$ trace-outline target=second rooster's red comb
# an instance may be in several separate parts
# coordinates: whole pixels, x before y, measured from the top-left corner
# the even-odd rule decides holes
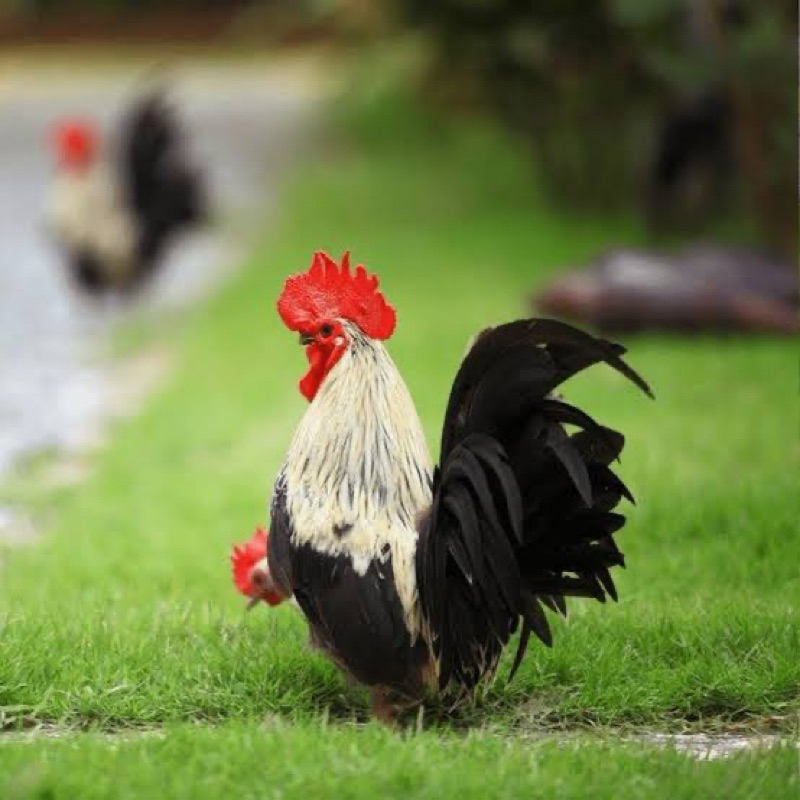
[[[89,161],[93,158],[98,146],[96,131],[90,123],[80,120],[71,120],[60,123],[52,129],[51,136],[59,157],[64,162],[70,164]]]
[[[357,265],[351,274],[348,253],[343,254],[340,265],[321,250],[314,254],[308,271],[287,278],[277,304],[278,314],[290,330],[299,331],[312,330],[324,320],[344,319],[354,323],[369,337],[375,339],[388,339],[393,333],[396,322],[395,312],[378,289],[378,277],[367,273],[363,265]]]

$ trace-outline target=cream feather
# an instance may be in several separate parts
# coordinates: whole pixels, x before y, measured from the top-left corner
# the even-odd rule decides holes
[[[294,544],[308,544],[321,553],[350,556],[354,570],[363,575],[372,561],[384,562],[391,556],[397,591],[412,638],[420,631],[415,566],[417,516],[429,506],[431,499],[431,461],[419,417],[408,390],[382,342],[366,338],[355,326],[341,319],[349,343],[343,355],[324,380],[295,432],[279,478],[286,490],[287,510],[292,520]]]

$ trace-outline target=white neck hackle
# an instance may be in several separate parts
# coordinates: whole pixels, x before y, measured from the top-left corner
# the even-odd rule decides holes
[[[416,630],[416,584],[414,564],[417,517],[431,502],[431,462],[421,424],[407,387],[382,343],[368,338],[350,323],[342,322],[349,341],[344,353],[323,381],[294,434],[282,471],[295,545],[306,543],[321,553],[350,556],[354,569],[364,575],[371,561],[383,562],[391,555],[398,593],[412,631]]]

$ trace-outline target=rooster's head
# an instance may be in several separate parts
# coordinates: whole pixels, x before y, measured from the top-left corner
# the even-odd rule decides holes
[[[233,581],[238,591],[247,597],[252,598],[248,608],[251,608],[261,600],[272,606],[278,605],[284,598],[277,590],[271,576],[266,555],[268,533],[262,528],[257,527],[251,539],[241,546],[234,546],[231,553],[231,565]]]
[[[368,274],[362,265],[357,265],[351,274],[348,253],[344,253],[340,265],[322,251],[315,253],[308,271],[287,278],[277,304],[278,312],[285,325],[291,330],[299,333],[299,340],[306,348],[310,368],[299,384],[301,393],[310,401],[314,398],[323,380],[339,360],[349,345],[347,325],[354,325],[366,336],[372,339],[388,339],[393,333],[396,320],[394,309],[388,304],[379,290],[377,276]]]

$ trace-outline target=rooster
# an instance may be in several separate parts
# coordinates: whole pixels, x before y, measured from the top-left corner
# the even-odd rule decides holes
[[[202,221],[206,215],[206,202],[200,175],[189,163],[183,136],[162,93],[154,91],[135,103],[121,127],[118,153],[102,152],[100,138],[93,125],[84,121],[66,121],[55,128],[53,138],[57,159],[57,170],[46,213],[49,230],[64,249],[71,278],[80,289],[91,294],[100,294],[108,290],[128,291],[139,287],[159,263],[166,246],[179,230]]]
[[[495,673],[502,651],[519,627],[520,635],[511,677],[521,662],[532,633],[548,646],[553,642],[544,607],[565,615],[565,597],[617,598],[610,570],[624,561],[613,537],[626,520],[613,509],[631,493],[609,467],[623,449],[624,437],[552,394],[564,381],[591,365],[604,361],[652,397],[646,382],[621,359],[625,348],[549,319],[525,319],[486,329],[475,337],[455,376],[444,417],[439,466],[433,467],[412,398],[385,346],[395,327],[395,313],[378,289],[378,280],[360,265],[351,271],[347,254],[340,265],[319,251],[306,272],[287,279],[277,304],[279,316],[305,347],[309,368],[298,387],[310,404],[294,435],[273,488],[270,533],[260,530],[231,556],[237,589],[255,602],[293,600],[308,621],[312,642],[354,681],[369,687],[373,715],[388,723],[431,693],[454,693],[461,698]]]

